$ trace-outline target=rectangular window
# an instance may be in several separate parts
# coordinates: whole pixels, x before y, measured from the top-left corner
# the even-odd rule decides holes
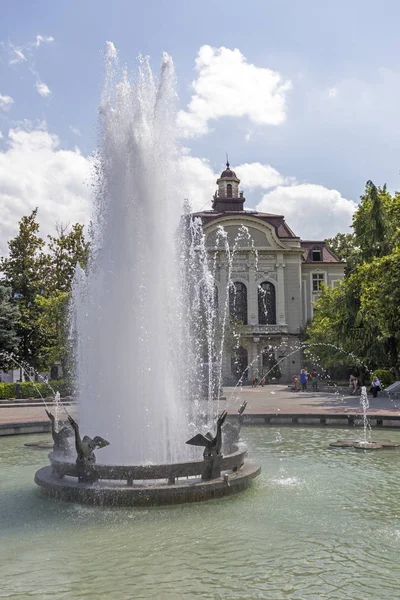
[[[340,285],[341,281],[340,279],[336,280],[333,280],[331,284],[333,288],[334,287],[338,287]]]
[[[322,260],[321,257],[321,250],[319,249],[317,249],[312,251],[312,261],[319,262]]]
[[[312,288],[313,292],[319,292],[321,289],[322,284],[324,283],[324,274],[322,273],[313,273],[312,276]]]

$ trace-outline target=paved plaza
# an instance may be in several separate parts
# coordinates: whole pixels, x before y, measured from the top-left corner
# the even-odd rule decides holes
[[[362,413],[359,396],[349,396],[346,391],[337,393],[319,392],[295,392],[286,385],[269,385],[269,386],[253,388],[249,387],[238,388],[224,387],[224,396],[226,400],[221,401],[220,405],[227,408],[229,414],[235,414],[242,401],[247,400],[246,414],[251,415],[275,414],[280,415],[288,415],[297,414],[312,415],[357,414]],[[12,406],[0,405],[0,424],[48,422],[44,406],[25,406],[16,404]],[[392,399],[382,396],[375,398],[369,397],[370,406],[368,411],[369,415],[400,416],[400,399]],[[75,412],[73,406],[68,406],[68,412]]]
[[[239,388],[225,387],[224,392],[226,399],[227,409],[229,413],[235,412],[243,400],[247,400],[246,414],[307,414],[326,415],[351,413],[352,414],[362,413],[360,402],[360,396],[350,396],[346,390],[339,392],[296,392],[286,385],[270,385],[256,388],[248,387]],[[375,398],[368,396],[370,406],[368,411],[369,415],[400,416],[400,399],[393,399],[383,396]]]

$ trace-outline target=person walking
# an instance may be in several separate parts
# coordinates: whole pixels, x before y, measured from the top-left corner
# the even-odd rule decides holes
[[[350,395],[354,395],[355,387],[355,377],[351,374],[349,378],[349,389]]]
[[[306,391],[307,389],[307,384],[308,378],[306,369],[303,368],[300,373],[300,377],[301,391]]]
[[[381,387],[380,380],[376,377],[378,376],[374,376],[372,382],[370,390],[370,392],[374,398],[376,398],[378,393],[381,389]]]

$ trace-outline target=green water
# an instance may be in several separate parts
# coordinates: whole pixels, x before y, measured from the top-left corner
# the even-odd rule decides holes
[[[32,481],[35,470],[47,462],[47,451],[24,448],[23,443],[43,436],[0,438],[0,598],[68,600],[195,599],[322,599],[380,600],[400,598],[400,525],[399,516],[400,448],[370,452],[327,448],[329,441],[356,434],[353,430],[248,428],[243,431],[251,454],[262,466],[263,472],[249,491],[235,497],[201,504],[147,509],[102,509],[62,503],[42,498]],[[400,441],[400,432],[380,432],[380,436]]]

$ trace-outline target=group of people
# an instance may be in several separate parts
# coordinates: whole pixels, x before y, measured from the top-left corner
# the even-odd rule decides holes
[[[350,375],[349,382],[349,389],[350,395],[357,395],[360,391],[360,387],[358,379],[354,375]],[[381,389],[381,385],[380,381],[377,376],[374,376],[372,380],[369,392],[375,399],[378,393]]]
[[[293,375],[292,380],[294,387],[294,391],[306,391],[308,383],[310,383],[312,387],[312,391],[318,391],[318,374],[314,369],[309,373],[304,367],[298,375]]]

